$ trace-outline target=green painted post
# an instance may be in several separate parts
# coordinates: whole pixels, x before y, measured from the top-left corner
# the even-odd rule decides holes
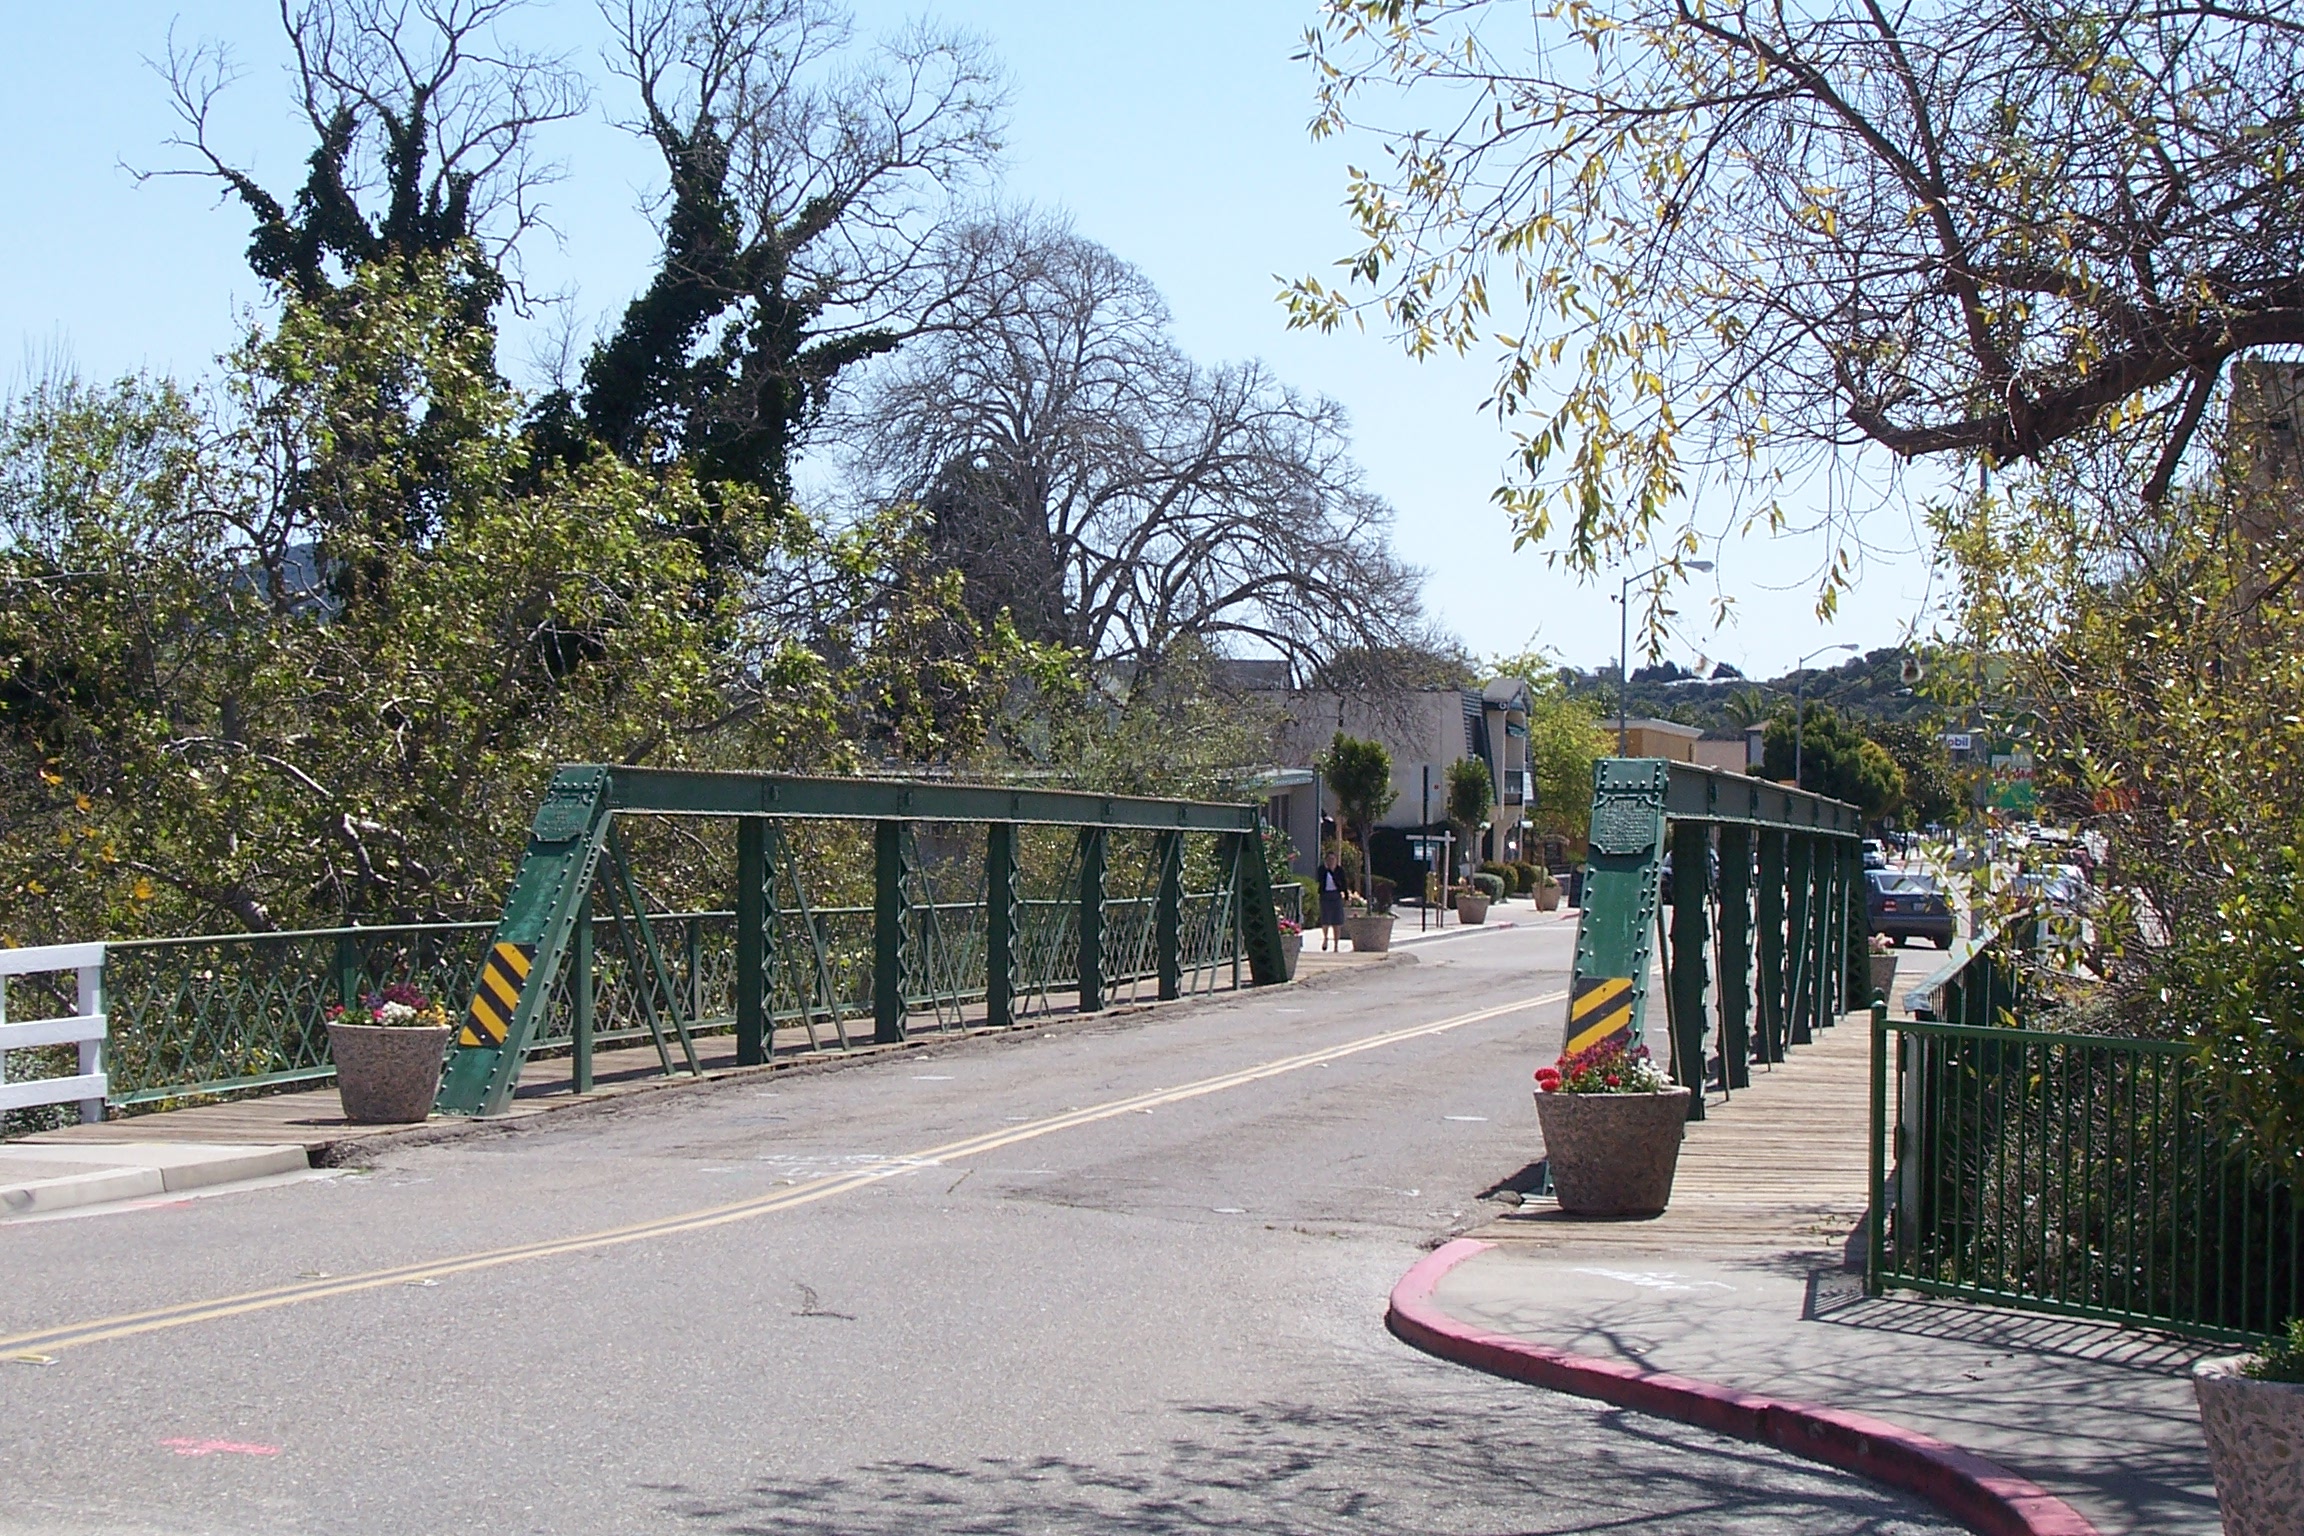
[[[1841,841],[1837,838],[1816,838],[1816,880],[1822,889],[1822,899],[1816,908],[1816,1022],[1828,1029],[1841,1020],[1841,984],[1848,979],[1848,965],[1841,960],[1841,896],[1848,883],[1848,870],[1841,868]]]
[[[1862,886],[1861,846],[1844,839],[1839,842],[1841,881],[1836,923],[1841,1014],[1868,1009],[1870,1001],[1864,957],[1866,952],[1857,918],[1860,912],[1859,896]]]
[[[1243,960],[1246,943],[1246,928],[1244,902],[1247,863],[1250,851],[1250,839],[1244,835],[1228,837],[1228,881],[1231,940],[1231,984],[1234,990],[1241,989]]]
[[[1718,978],[1722,1061],[1725,1087],[1731,1090],[1748,1086],[1751,1043],[1749,1022],[1751,953],[1752,828],[1736,824],[1721,825],[1718,845],[1722,878]]]
[[[1676,1081],[1692,1089],[1687,1116],[1691,1121],[1704,1119],[1706,1006],[1705,987],[1708,964],[1709,867],[1710,841],[1708,825],[1697,820],[1673,824],[1674,899],[1672,916],[1670,969],[1672,1054]]]
[[[1155,900],[1155,942],[1159,999],[1174,1000],[1182,996],[1181,937],[1182,866],[1182,833],[1165,831],[1156,835],[1157,886]]]
[[[1106,830],[1101,826],[1082,828],[1080,835],[1080,879],[1078,903],[1078,957],[1079,1009],[1083,1012],[1098,1012],[1105,1006],[1103,937],[1104,925]]]
[[[1885,1237],[1884,1200],[1886,1185],[1887,1026],[1888,1010],[1885,1001],[1875,1002],[1871,1009],[1870,1076],[1869,1177],[1864,1290],[1868,1296],[1882,1295],[1883,1242]]]
[[[683,920],[684,936],[683,955],[687,985],[687,1000],[686,1017],[694,1024],[700,1024],[704,1014],[704,997],[701,930],[699,921],[692,916]]]
[[[337,1001],[348,1009],[358,1003],[361,963],[356,934],[345,932],[338,935],[335,948],[335,961]]]
[[[1647,982],[1658,941],[1661,866],[1665,843],[1664,812],[1672,764],[1652,759],[1603,759],[1595,764],[1584,901],[1579,917],[1565,1042],[1571,1050],[1585,1049],[1611,1036],[1624,1035],[1627,1046],[1646,1043]]]
[[[1280,985],[1289,980],[1281,947],[1276,900],[1264,854],[1263,834],[1260,830],[1241,836],[1241,856],[1237,865],[1239,876],[1236,915],[1240,933],[1240,946],[1248,962],[1250,983],[1255,986]]]
[[[903,858],[904,824],[893,819],[875,822],[875,900],[873,993],[875,1044],[899,1044],[905,1039],[905,1003],[902,990],[904,976],[905,902]]]
[[[586,1095],[594,1089],[594,1037],[596,1018],[596,984],[594,954],[594,916],[591,890],[587,888],[580,899],[571,936],[571,985],[573,996],[572,1049],[571,1055],[573,1092]]]
[[[1828,1028],[1836,1022],[1837,980],[1838,961],[1835,935],[1839,879],[1839,848],[1835,840],[1820,836],[1816,839],[1815,874],[1818,889],[1816,916],[1817,988],[1815,1028]]]
[[[734,894],[736,933],[736,980],[735,1016],[738,1065],[762,1064],[769,1059],[770,1032],[767,972],[768,968],[769,876],[767,851],[768,825],[763,818],[748,817],[738,820],[736,890]]]
[[[492,1115],[503,1113],[516,1084],[537,1019],[552,992],[552,982],[564,960],[581,894],[589,889],[602,853],[608,819],[609,770],[594,766],[565,766],[556,773],[534,818],[526,848],[491,943],[489,965],[508,965],[523,978],[508,1019],[476,993],[448,1061],[437,1106],[442,1113]]]
[[[1787,1002],[1787,1046],[1810,1043],[1814,981],[1814,839],[1804,832],[1788,833],[1787,880],[1789,899],[1786,940]]]
[[[986,994],[987,1024],[998,1029],[1014,1025],[1016,894],[1018,871],[1018,828],[1013,822],[992,822],[987,835]]]
[[[1759,942],[1759,1027],[1762,1060],[1771,1064],[1783,1062],[1788,1032],[1786,937],[1787,834],[1777,828],[1764,828],[1759,834],[1759,891],[1758,914]]]

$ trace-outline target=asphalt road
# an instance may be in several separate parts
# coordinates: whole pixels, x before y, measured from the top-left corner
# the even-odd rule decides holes
[[[0,1228],[0,1335],[48,1330],[49,1365],[0,1363],[0,1531],[447,1533],[1312,1532],[1946,1532],[1955,1528],[1860,1481],[1695,1431],[1493,1380],[1408,1350],[1382,1329],[1386,1292],[1434,1238],[1477,1219],[1476,1194],[1534,1156],[1531,1067],[1556,1052],[1563,1005],[1489,1011],[1564,991],[1571,925],[1549,924],[1420,946],[1416,962],[1328,984],[941,1047],[835,1071],[741,1081],[385,1155],[366,1173],[124,1215]]]

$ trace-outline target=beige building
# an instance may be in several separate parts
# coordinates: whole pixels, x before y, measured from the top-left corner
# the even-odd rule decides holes
[[[1326,690],[1285,690],[1273,760],[1289,769],[1316,764],[1339,732],[1382,743],[1391,759],[1394,802],[1378,826],[1407,835],[1413,843],[1436,838],[1445,812],[1447,769],[1458,760],[1475,757],[1486,761],[1496,796],[1475,859],[1515,860],[1521,856],[1521,824],[1533,791],[1528,760],[1528,684],[1516,678],[1497,678],[1476,689],[1404,689],[1345,693]],[[1267,816],[1288,832],[1304,869],[1315,863],[1323,818],[1334,818],[1336,809],[1315,769],[1309,789],[1291,784],[1271,796]]]
[[[1665,720],[1650,718],[1633,718],[1626,723],[1624,731],[1626,746],[1622,755],[1634,758],[1658,758],[1683,762],[1699,761],[1696,750],[1703,734],[1700,729]]]

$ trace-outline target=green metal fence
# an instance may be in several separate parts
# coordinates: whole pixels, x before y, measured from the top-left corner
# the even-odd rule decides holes
[[[1889,1019],[1884,1005],[1873,1013],[1872,1206],[1866,1285],[1875,1294],[1892,1287],[2034,1310],[2154,1326],[2207,1338],[2245,1341],[2275,1332],[2304,1309],[2304,1232],[2294,1192],[2260,1166],[2213,1102],[2194,1046],[2181,1042],[2070,1034],[1987,1023]],[[1969,999],[1989,997],[1998,985],[1984,955],[1964,976]]]
[[[404,979],[454,1006],[471,993],[494,924],[471,922],[120,941],[107,949],[108,1069],[115,1106],[151,1106],[171,1099],[318,1083],[333,1078],[324,1024],[328,1006]],[[873,910],[838,905],[787,916],[806,961],[775,967],[772,1015],[778,1026],[806,1032],[806,1042],[786,1049],[840,1049],[871,1040]],[[914,1030],[963,1027],[983,994],[984,904],[946,901],[912,908],[904,990]],[[735,1024],[734,913],[727,911],[651,912],[650,919],[691,1030],[723,1033]],[[1017,1013],[1041,1015],[1071,1004],[1077,988],[1076,901],[1032,899],[1021,903]],[[609,916],[592,920],[592,1044],[597,1048],[644,1043],[651,1038],[633,966],[622,954]],[[1225,920],[1228,890],[1188,891],[1184,903],[1184,974],[1187,993],[1226,984],[1239,953],[1234,926]],[[1133,1000],[1158,981],[1149,947],[1152,901],[1125,897],[1105,903],[1108,974],[1119,1001]],[[562,977],[529,1055],[563,1055],[573,1048],[577,1015],[571,972]],[[1274,891],[1285,915],[1295,917],[1301,889],[1291,884]]]

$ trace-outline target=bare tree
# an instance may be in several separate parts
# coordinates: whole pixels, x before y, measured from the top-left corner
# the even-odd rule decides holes
[[[2304,7],[2291,0],[1988,0],[1972,5],[1756,0],[1585,0],[1528,13],[1478,0],[1331,0],[1309,51],[1321,72],[1322,132],[1365,127],[1384,137],[1391,168],[1356,181],[1353,204],[1366,241],[1342,289],[1308,278],[1289,294],[1297,321],[1326,327],[1373,306],[1417,352],[1505,342],[1498,404],[1525,424],[1513,506],[1534,535],[1564,517],[1579,566],[1657,537],[1691,469],[1773,495],[1766,472],[1871,444],[1906,459],[1941,453],[2006,465],[2094,442],[2119,454],[2146,502],[2165,494],[2235,353],[2304,342],[2304,194],[2294,163],[2304,120]]]
[[[1006,103],[999,72],[981,44],[966,36],[918,25],[869,49],[857,46],[847,14],[831,0],[603,0],[618,43],[612,67],[632,84],[640,112],[632,125],[662,152],[670,179],[658,214],[665,246],[657,275],[584,368],[581,410],[592,433],[630,460],[682,457],[706,476],[788,495],[790,461],[845,371],[936,324],[971,273],[936,267],[937,285],[924,286],[923,252],[994,161]],[[734,549],[707,550],[724,563]]]
[[[214,105],[239,75],[227,45],[208,41],[180,50],[173,37],[160,67],[184,130],[171,143],[190,152],[196,165],[159,174],[212,177],[243,203],[256,221],[249,260],[258,275],[309,301],[329,294],[348,272],[376,259],[449,254],[471,241],[475,259],[467,264],[470,320],[480,324],[505,290],[504,275],[521,238],[543,221],[538,194],[560,171],[535,153],[538,130],[584,111],[589,87],[563,57],[529,50],[503,36],[501,25],[525,0],[279,0],[279,20],[293,53],[298,108],[316,138],[306,181],[290,201],[272,194],[213,144],[210,126]]]
[[[1049,222],[1018,216],[978,225],[955,236],[958,265],[1002,274],[963,319],[894,363],[871,396],[859,429],[858,470],[880,500],[919,500],[935,518],[934,548],[967,578],[972,602],[1008,608],[1030,638],[1068,643],[1097,658],[1152,670],[1181,639],[1252,645],[1309,667],[1343,648],[1398,643],[1418,624],[1417,573],[1398,564],[1387,546],[1391,510],[1367,488],[1348,451],[1347,422],[1335,402],[1293,391],[1256,362],[1200,368],[1174,348],[1163,301],[1141,273],[1101,247]]]

